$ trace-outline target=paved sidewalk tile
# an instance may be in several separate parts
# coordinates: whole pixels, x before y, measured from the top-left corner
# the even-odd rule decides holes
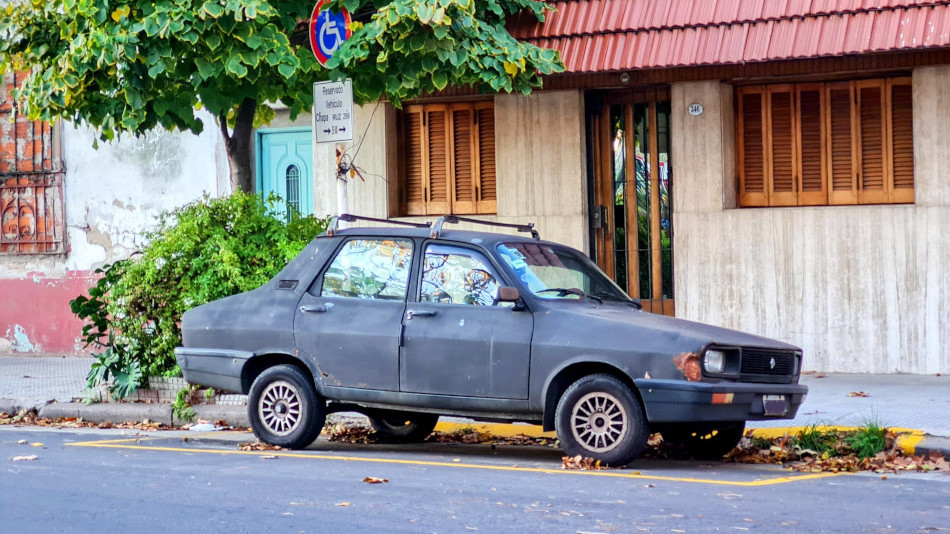
[[[82,357],[40,357],[0,356],[0,399],[15,399],[19,405],[28,407],[42,405],[52,401],[65,402],[80,397],[86,386],[86,377],[95,359]]]

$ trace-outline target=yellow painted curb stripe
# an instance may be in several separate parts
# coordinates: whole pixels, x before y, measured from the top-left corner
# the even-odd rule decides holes
[[[323,460],[349,461],[370,463],[440,467],[450,467],[499,471],[608,477],[630,479],[693,483],[715,485],[753,487],[834,477],[849,473],[824,473],[794,476],[786,476],[749,481],[730,481],[684,477],[674,477],[645,475],[638,472],[630,473],[609,470],[599,471],[564,470],[471,464],[456,462],[447,462],[356,457],[336,455],[308,454],[280,451],[252,451],[196,449],[139,445],[133,445],[128,443],[145,441],[149,439],[133,438],[131,439],[78,442],[66,444],[70,446],[101,448],[110,448],[207,454],[249,455],[254,456],[272,455],[282,457]]]
[[[543,427],[539,425],[519,424],[472,423],[439,422],[436,426],[434,430],[450,434],[458,432],[462,433],[469,432],[473,430],[482,433],[486,432],[499,437],[512,437],[522,435],[534,438],[547,438],[553,440],[557,439],[556,433],[552,431],[548,432],[543,431]]]
[[[817,425],[813,426],[804,426],[765,428],[750,429],[749,434],[753,436],[765,439],[776,439],[787,435],[792,437],[805,430],[812,429],[822,432],[839,431],[853,431],[858,430],[862,427],[829,425]],[[917,429],[894,427],[887,427],[887,430],[897,433],[896,444],[905,456],[914,456],[917,444],[924,439],[924,431]]]

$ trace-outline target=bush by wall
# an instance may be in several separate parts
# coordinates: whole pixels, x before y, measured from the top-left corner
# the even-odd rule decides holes
[[[325,229],[327,221],[298,215],[284,216],[281,201],[274,196],[265,200],[254,194],[238,192],[228,197],[202,199],[162,215],[157,230],[148,234],[149,245],[138,254],[101,269],[103,276],[87,297],[81,296],[70,302],[72,311],[87,322],[82,334],[87,344],[103,349],[88,378],[91,386],[111,379],[113,394],[122,398],[148,376],[176,376],[180,374],[172,351],[181,343],[180,318],[186,310],[213,300],[258,287],[270,279],[314,237]]]

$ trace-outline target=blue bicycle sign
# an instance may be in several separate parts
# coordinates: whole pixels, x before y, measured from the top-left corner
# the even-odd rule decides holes
[[[315,6],[310,19],[309,30],[309,37],[312,50],[319,63],[324,66],[343,42],[352,35],[350,27],[351,19],[349,12],[343,9],[339,12],[334,12],[328,9],[324,9],[325,0],[319,0]]]

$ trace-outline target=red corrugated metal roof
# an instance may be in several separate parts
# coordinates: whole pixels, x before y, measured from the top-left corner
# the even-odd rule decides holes
[[[549,3],[558,11],[548,13],[546,22],[540,24],[528,14],[512,19],[509,30],[517,38],[560,51],[568,72],[594,72],[663,67],[708,65],[822,57],[850,54],[943,47],[950,47],[950,0],[915,1],[911,0],[563,0]]]

